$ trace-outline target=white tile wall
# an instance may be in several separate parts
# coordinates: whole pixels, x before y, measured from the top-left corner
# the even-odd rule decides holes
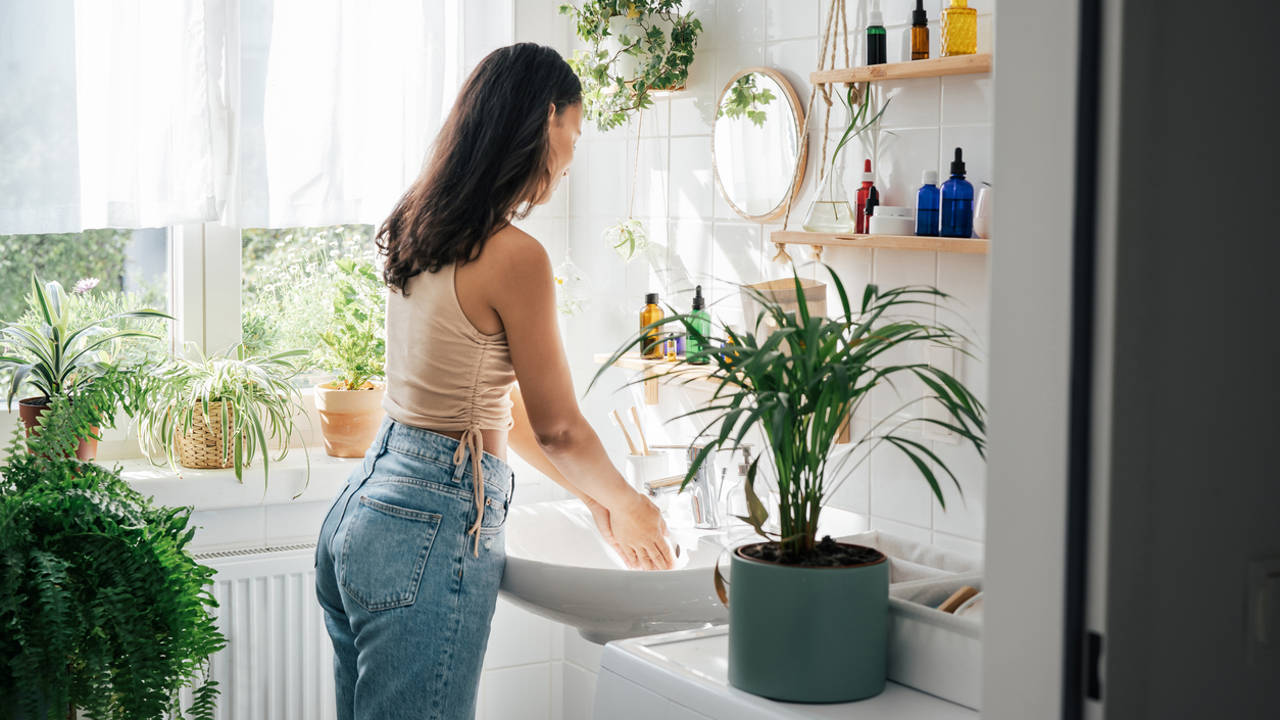
[[[560,320],[578,389],[596,373],[591,355],[614,348],[634,328],[643,293],[654,290],[680,307],[687,305],[693,284],[701,283],[715,314],[737,324],[743,321],[735,283],[760,280],[790,271],[770,261],[775,253],[766,228],[740,219],[722,199],[713,177],[710,135],[716,99],[727,80],[739,69],[763,64],[779,69],[795,86],[803,106],[809,102],[808,76],[816,64],[826,0],[685,0],[705,25],[686,91],[657,99],[642,121],[634,215],[644,220],[656,249],[648,257],[625,264],[600,240],[600,232],[626,214],[637,142],[634,124],[605,133],[586,126],[570,176],[557,197],[521,225],[545,243],[556,266],[567,252],[585,273],[593,302],[590,312]],[[945,180],[955,145],[964,147],[970,182],[991,181],[991,78],[962,76],[887,84],[883,90],[894,99],[885,118],[876,179],[883,203],[912,206],[923,168],[936,169]],[[551,623],[500,602],[486,665],[482,717],[590,718],[601,648],[582,639],[575,630]],[[872,515],[871,527],[980,556],[984,524],[985,465],[972,451],[943,440],[926,439],[927,444],[950,463],[964,487],[964,500],[944,485],[948,509],[944,512],[911,465],[894,450],[881,450],[855,470],[838,471],[846,480],[834,494],[833,505]],[[960,361],[956,372],[981,397],[985,398],[988,295],[986,257],[831,248],[822,258],[840,274],[856,304],[866,283],[935,285],[956,297],[956,304],[924,314],[955,326],[973,337],[977,359]],[[562,0],[522,0],[516,4],[516,36],[570,50],[576,42],[556,8]],[[581,403],[609,450],[622,455],[626,447],[606,416],[609,410],[641,402],[639,390],[615,392],[627,376],[614,370]],[[689,407],[693,400],[664,391],[661,405],[641,408],[654,434],[674,442],[687,439],[690,421],[663,425],[663,419]],[[909,21],[913,3],[885,2],[890,61],[909,58]],[[820,100],[810,124],[810,163],[791,225],[798,226],[818,171],[823,116]],[[562,491],[517,466],[517,502],[563,497]],[[850,48],[855,64],[862,61],[866,2],[849,3]],[[855,422],[855,429],[865,428],[895,400],[889,394],[878,394]],[[850,190],[859,182],[864,148],[851,146],[845,173]],[[933,56],[938,54],[940,0],[926,0]],[[988,30],[995,0],[972,0]],[[807,248],[790,249],[797,262],[813,259]],[[802,271],[824,280],[825,272],[811,266]],[[839,306],[833,293],[828,307]]]

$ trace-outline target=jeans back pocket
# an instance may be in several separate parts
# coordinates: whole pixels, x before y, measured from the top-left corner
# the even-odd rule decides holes
[[[442,515],[397,506],[365,496],[361,498],[344,537],[339,568],[339,581],[344,591],[369,612],[413,605],[416,597],[429,552],[440,525]]]

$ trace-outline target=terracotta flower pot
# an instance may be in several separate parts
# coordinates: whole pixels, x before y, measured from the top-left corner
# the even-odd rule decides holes
[[[325,452],[332,457],[354,458],[363,457],[376,435],[384,414],[381,404],[385,387],[368,382],[359,390],[345,390],[337,388],[333,382],[315,386],[315,401],[320,416]]]
[[[48,400],[42,397],[31,397],[20,400],[19,404],[20,416],[28,436],[32,433],[33,429],[39,426],[39,419],[48,408]],[[86,461],[95,460],[98,440],[93,437],[79,439],[76,455],[79,460]],[[94,434],[98,434],[99,430],[96,426],[92,428]]]

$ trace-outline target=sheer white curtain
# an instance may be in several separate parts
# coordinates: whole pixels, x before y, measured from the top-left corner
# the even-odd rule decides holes
[[[144,227],[210,220],[245,227],[379,222],[414,177],[466,71],[485,51],[511,42],[511,0],[50,0],[0,0],[0,234],[66,232],[95,227]]]

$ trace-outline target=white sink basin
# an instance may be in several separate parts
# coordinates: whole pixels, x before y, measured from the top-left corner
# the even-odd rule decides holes
[[[724,550],[759,538],[750,527],[735,520],[730,527],[719,530],[693,530],[686,514],[670,513],[667,518],[672,540],[680,549],[674,569],[665,571],[633,571],[600,539],[587,509],[577,499],[512,506],[507,520],[506,539],[507,561],[500,592],[508,600],[536,614],[576,627],[585,638],[598,644],[617,639],[707,626],[727,622],[728,613],[715,594],[712,568]],[[867,529],[865,517],[828,507],[821,515],[820,533],[839,537]],[[685,508],[683,495],[670,504],[674,508]],[[727,574],[728,555],[721,563]]]

